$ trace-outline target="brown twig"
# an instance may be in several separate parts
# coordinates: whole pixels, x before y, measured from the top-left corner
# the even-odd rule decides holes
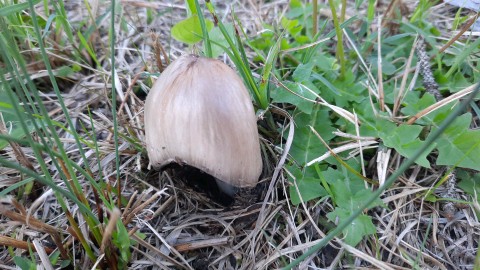
[[[69,259],[68,252],[64,247],[60,237],[59,230],[54,227],[27,215],[16,213],[10,210],[6,210],[1,213],[3,215],[14,221],[18,221],[25,225],[29,226],[39,231],[46,233],[50,235],[57,246],[61,254],[62,258]]]
[[[480,13],[478,13],[468,21],[456,35],[443,46],[439,49],[439,53],[442,53],[448,48],[464,34],[475,22],[480,16]],[[436,55],[432,55],[432,58],[436,57],[434,56]]]
[[[1,235],[0,236],[0,246],[4,246],[17,248],[25,250],[31,250],[36,251],[36,249],[34,245],[29,242],[24,241],[15,239],[7,236]],[[54,249],[48,247],[44,247],[45,251],[49,254],[53,253],[55,249]]]

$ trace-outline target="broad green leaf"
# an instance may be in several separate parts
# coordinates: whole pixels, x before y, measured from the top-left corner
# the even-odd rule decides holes
[[[298,0],[290,0],[289,3],[290,8],[289,9],[286,15],[290,19],[299,17],[303,15],[304,15],[305,10],[304,9],[302,1]]]
[[[376,229],[372,222],[371,217],[366,215],[359,215],[343,232],[343,238],[346,243],[352,246],[356,246],[360,242],[364,236],[370,235],[376,233]],[[327,214],[328,219],[333,222],[340,223],[351,215],[351,211],[341,208],[336,208],[334,211]]]
[[[390,75],[394,74],[397,68],[392,63],[392,62],[382,57],[382,66],[381,64],[382,69],[382,73],[386,75]],[[378,57],[372,57],[369,62],[372,64],[372,72],[373,74],[377,74],[378,72]]]
[[[209,32],[209,37],[211,41],[212,48],[213,58],[216,58],[224,52],[224,48],[228,48],[229,45],[225,37],[222,33],[220,29],[221,28],[215,27]],[[229,23],[226,23],[225,26],[229,35],[234,37],[234,29],[233,24]]]
[[[461,180],[458,184],[458,188],[459,187],[474,198],[477,197],[480,202],[478,195],[479,193],[480,195],[480,173],[473,174],[473,175],[465,171],[461,170],[457,170],[457,178]]]
[[[339,106],[343,108],[349,108],[349,102],[362,103],[366,100],[368,100],[367,96],[367,91],[366,87],[361,84],[355,77],[355,76],[351,70],[348,70],[345,74],[345,76],[343,80],[338,79],[333,81],[333,84],[338,91],[338,95],[332,95],[335,101],[335,105]],[[322,95],[324,93],[322,90]]]
[[[20,269],[25,270],[32,270],[36,269],[36,267],[35,263],[31,261],[26,258],[18,256],[15,256],[13,259],[15,263]]]
[[[275,34],[274,27],[270,25],[266,24],[262,24],[262,28],[265,30],[258,37],[253,39],[250,43],[253,47],[259,50],[266,50],[270,48],[274,44],[275,40],[274,35],[275,37]]]
[[[291,0],[289,4],[290,8],[291,9],[304,7],[302,5],[302,1],[298,0]]]
[[[290,82],[285,80],[283,83],[289,90],[282,88],[284,87],[279,87],[271,91],[271,96],[274,102],[279,103],[288,103],[296,106],[298,109],[307,114],[311,114],[313,109],[314,103],[305,99],[315,100],[316,96],[309,91],[299,83]],[[314,89],[308,87],[312,90],[316,90]],[[313,85],[310,86],[314,87]]]
[[[460,91],[473,84],[472,83],[472,82],[468,80],[467,79],[463,73],[459,72],[455,73],[450,79],[446,77],[444,72],[439,72],[435,74],[435,79],[439,78],[439,82],[440,81],[444,82],[440,85],[440,90],[444,90],[449,92],[452,93]]]
[[[392,127],[390,124],[387,128],[383,129],[379,132],[379,136],[387,147],[393,148],[401,155],[410,159],[421,146],[425,143],[418,138],[423,128],[422,126],[414,125],[401,125],[397,127]],[[430,168],[430,163],[426,158],[429,153],[435,148],[435,144],[432,144],[429,149],[422,154],[416,161],[416,163],[426,168]]]
[[[411,117],[415,115],[419,112],[428,107],[436,102],[434,97],[430,94],[427,93],[423,95],[423,97],[417,102],[412,102],[408,103],[405,107],[401,109],[402,114],[406,116],[410,116]],[[426,124],[430,124],[434,121],[434,117],[438,114],[437,112],[433,112],[417,120],[416,123],[425,125]]]
[[[327,54],[320,54],[322,55],[318,55],[317,58],[314,59],[316,65],[320,70],[321,71],[326,72],[337,71],[339,68],[339,66],[335,57]]]
[[[363,136],[380,137],[380,133],[386,130],[391,130],[395,128],[396,124],[391,122],[384,118],[375,116],[372,110],[371,111],[371,106],[365,106],[365,109],[358,114],[360,120],[361,120],[362,124],[360,127],[360,134]]]
[[[333,194],[333,200],[337,206],[333,212],[327,214],[327,217],[333,222],[340,222],[347,218],[367,200],[371,194],[371,190],[365,189],[362,180],[342,167],[342,171],[336,170],[330,168],[323,173],[329,184]],[[356,219],[344,230],[343,235],[346,242],[354,246],[358,244],[364,236],[376,233],[375,227],[372,222],[370,217],[366,215],[361,215]],[[378,198],[370,207],[382,205],[382,201]],[[356,164],[348,164],[354,168]]]
[[[397,125],[385,119],[378,117],[371,119],[372,115],[364,115],[367,117],[362,117],[363,124],[360,128],[360,134],[363,136],[367,136],[378,137],[382,139],[384,145],[397,151],[401,155],[408,158],[412,157],[415,154],[416,150],[422,146],[425,143],[419,139],[420,134],[424,127],[417,125],[401,125],[397,127]],[[416,161],[416,163],[426,168],[430,168],[430,163],[426,158],[431,151],[435,148],[435,144],[432,144],[429,149],[422,154]]]
[[[171,32],[172,36],[178,41],[192,45],[202,40],[202,30],[199,18],[197,14],[179,22],[172,27]],[[206,26],[209,32],[213,27],[213,23],[209,20],[205,20]]]
[[[309,80],[312,74],[312,70],[314,66],[314,62],[312,61],[306,64],[302,64],[302,63],[298,65],[292,75],[296,83],[297,82],[301,83],[308,80]]]
[[[480,130],[468,130],[472,119],[471,113],[467,113],[458,117],[445,131],[438,140],[437,147],[439,154],[436,161],[437,165],[442,165],[455,166],[477,170],[480,170]]]
[[[300,167],[295,164],[285,165],[285,168],[288,172],[288,178],[291,184],[290,183],[289,191],[291,202],[296,205],[302,202],[301,199],[305,202],[316,198],[323,197],[327,196],[328,194],[323,186],[322,186],[319,174],[317,172],[314,166],[306,167]],[[297,185],[299,190],[300,194],[298,194],[295,184]],[[318,166],[319,169],[322,166]]]
[[[282,17],[281,20],[282,27],[286,30],[287,30],[290,35],[295,36],[302,31],[303,26],[300,24],[298,20],[290,20],[285,17]]]
[[[297,205],[303,201],[305,202],[313,199],[326,196],[327,192],[325,190],[321,185],[319,178],[309,177],[304,177],[290,184],[289,191],[291,202],[295,205]],[[297,191],[297,186],[300,193],[300,195]]]
[[[296,114],[294,118],[295,126],[295,136],[289,153],[296,162],[301,166],[305,165],[308,162],[324,154],[327,150],[327,149],[316,135],[311,130],[309,126],[314,127],[321,137],[327,142],[335,136],[331,133],[336,129],[331,126],[331,122],[329,118],[329,111],[326,109],[320,109],[317,104],[311,114],[307,114],[300,112]]]
[[[317,80],[322,84],[326,86],[326,88],[330,90],[330,92],[331,92],[336,95],[340,95],[339,90],[328,80],[322,75],[314,72],[312,75],[313,78]],[[324,95],[326,91],[322,91],[323,93],[323,99],[333,100],[333,97],[329,99],[330,98],[325,97]]]
[[[331,167],[324,171],[322,173],[324,177],[330,186],[333,193],[334,198],[333,199],[335,204],[340,205],[344,202],[346,203],[347,199],[351,197],[358,192],[365,189],[364,181],[352,173],[351,173],[345,168],[339,166],[343,166],[339,163],[334,161],[334,163],[338,164],[337,167],[342,169],[335,169],[331,168]],[[360,170],[359,164],[353,160],[349,160],[345,162],[351,167],[356,170]]]

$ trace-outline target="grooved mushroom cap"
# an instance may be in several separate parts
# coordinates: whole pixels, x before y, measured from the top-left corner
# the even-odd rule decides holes
[[[228,66],[217,60],[191,55],[184,55],[170,64],[156,81],[146,99],[144,116],[147,149],[151,166],[159,168],[173,162],[184,163],[197,168],[232,186],[239,187],[250,187],[256,185],[262,170],[262,164],[255,112],[248,92],[239,76]]]

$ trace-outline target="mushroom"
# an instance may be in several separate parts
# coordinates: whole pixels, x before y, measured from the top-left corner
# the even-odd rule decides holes
[[[256,185],[262,170],[262,164],[255,112],[248,92],[239,76],[228,66],[220,61],[195,55],[184,55],[173,62],[166,68],[150,90],[145,103],[145,129],[147,150],[151,165],[155,168],[162,168],[171,163],[185,164],[196,168],[214,177],[220,189],[231,196],[235,193],[236,188],[252,187]]]

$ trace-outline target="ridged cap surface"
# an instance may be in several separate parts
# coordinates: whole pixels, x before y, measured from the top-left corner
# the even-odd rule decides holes
[[[197,168],[219,179],[224,182],[237,187],[250,187],[256,185],[262,170],[262,164],[255,112],[248,92],[239,76],[228,66],[217,60],[191,55],[184,55],[170,64],[156,81],[147,97],[145,105],[145,129],[147,150],[151,165],[160,168],[172,162],[184,163]]]

